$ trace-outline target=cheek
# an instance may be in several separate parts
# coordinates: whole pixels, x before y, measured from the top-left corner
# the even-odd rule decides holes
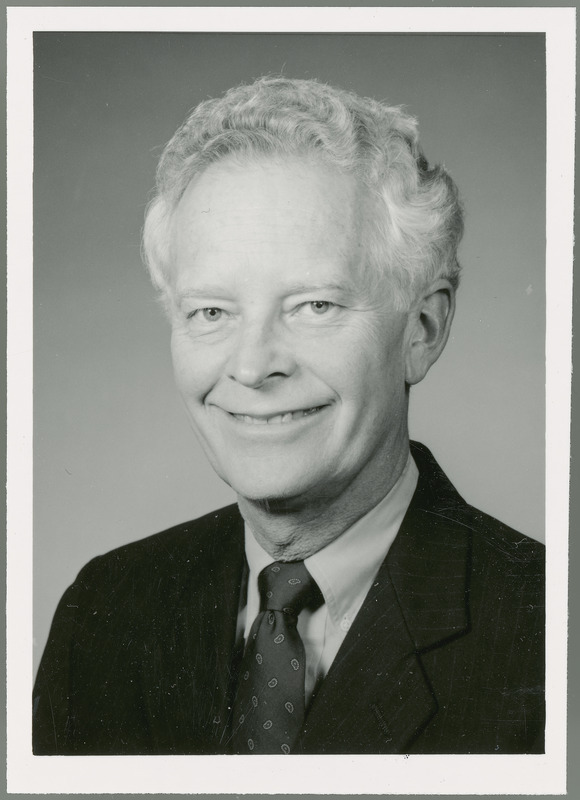
[[[192,396],[205,394],[216,379],[217,365],[218,360],[209,348],[192,343],[191,339],[185,334],[179,331],[174,331],[171,338],[171,351],[174,374],[177,385],[182,393]]]
[[[362,343],[361,348],[365,355],[368,367],[372,372],[371,377],[374,383],[381,378],[390,385],[393,381],[397,382],[399,378],[404,384],[404,343],[405,339],[403,327],[398,320],[395,320],[373,328],[366,334],[364,343]]]
[[[377,391],[383,396],[385,392],[397,394],[404,389],[403,333],[399,326],[361,323],[344,331],[344,335],[319,343],[311,342],[309,348],[304,354],[305,362],[311,364],[339,394],[366,396],[367,403],[377,399]]]

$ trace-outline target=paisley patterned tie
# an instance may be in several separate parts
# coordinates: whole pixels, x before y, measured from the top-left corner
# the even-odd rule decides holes
[[[261,602],[261,610],[252,626],[242,664],[233,717],[232,732],[233,752],[240,754],[288,754],[303,726],[305,709],[305,661],[304,646],[296,627],[298,615],[304,607],[316,608],[324,602],[318,587],[302,562],[275,562],[261,571],[258,580]]]

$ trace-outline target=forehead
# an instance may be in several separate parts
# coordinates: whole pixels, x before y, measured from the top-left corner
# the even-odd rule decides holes
[[[338,258],[350,260],[359,248],[364,200],[361,188],[352,176],[310,160],[278,160],[266,159],[242,164],[229,157],[212,165],[192,181],[178,205],[173,222],[173,242],[177,266],[183,266],[184,261],[202,263],[211,258],[215,269],[223,261],[239,258],[248,259],[275,258],[281,262]]]

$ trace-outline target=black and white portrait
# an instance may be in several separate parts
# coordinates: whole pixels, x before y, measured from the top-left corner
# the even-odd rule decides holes
[[[546,438],[546,202],[546,36],[543,32],[477,33],[342,32],[338,33],[40,30],[34,33],[34,307],[34,641],[31,752],[43,765],[52,756],[209,756],[243,764],[259,755],[294,756],[543,756],[546,752],[545,650]]]

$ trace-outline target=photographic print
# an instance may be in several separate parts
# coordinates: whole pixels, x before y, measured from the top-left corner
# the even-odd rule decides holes
[[[154,791],[268,791],[268,771],[251,767],[256,755],[290,755],[268,761],[277,777],[290,775],[290,791],[422,791],[418,774],[409,778],[408,763],[426,756],[435,776],[450,760],[460,765],[447,791],[478,791],[469,767],[503,755],[495,789],[523,786],[547,764],[562,764],[553,749],[564,727],[545,728],[545,543],[549,566],[563,562],[566,522],[552,513],[544,481],[566,461],[546,448],[546,403],[554,373],[545,343],[570,336],[551,324],[552,280],[564,288],[571,269],[565,258],[556,265],[546,222],[547,107],[553,51],[546,28],[404,30],[372,19],[337,31],[322,17],[310,30],[242,25],[238,32],[202,23],[191,8],[181,30],[139,25],[37,26],[28,49],[33,80],[32,287],[34,373],[32,538],[33,576],[33,719],[19,733],[38,785],[83,785],[82,772],[99,770],[98,786],[136,792],[157,759],[188,755],[201,768],[192,784],[178,774]],[[346,773],[359,756],[373,756],[373,788],[352,776],[335,786],[332,763]],[[565,654],[565,619],[548,619],[551,633]],[[129,773],[127,756],[138,757],[144,771]],[[299,780],[291,763],[309,764]],[[556,721],[562,699],[551,693]]]

